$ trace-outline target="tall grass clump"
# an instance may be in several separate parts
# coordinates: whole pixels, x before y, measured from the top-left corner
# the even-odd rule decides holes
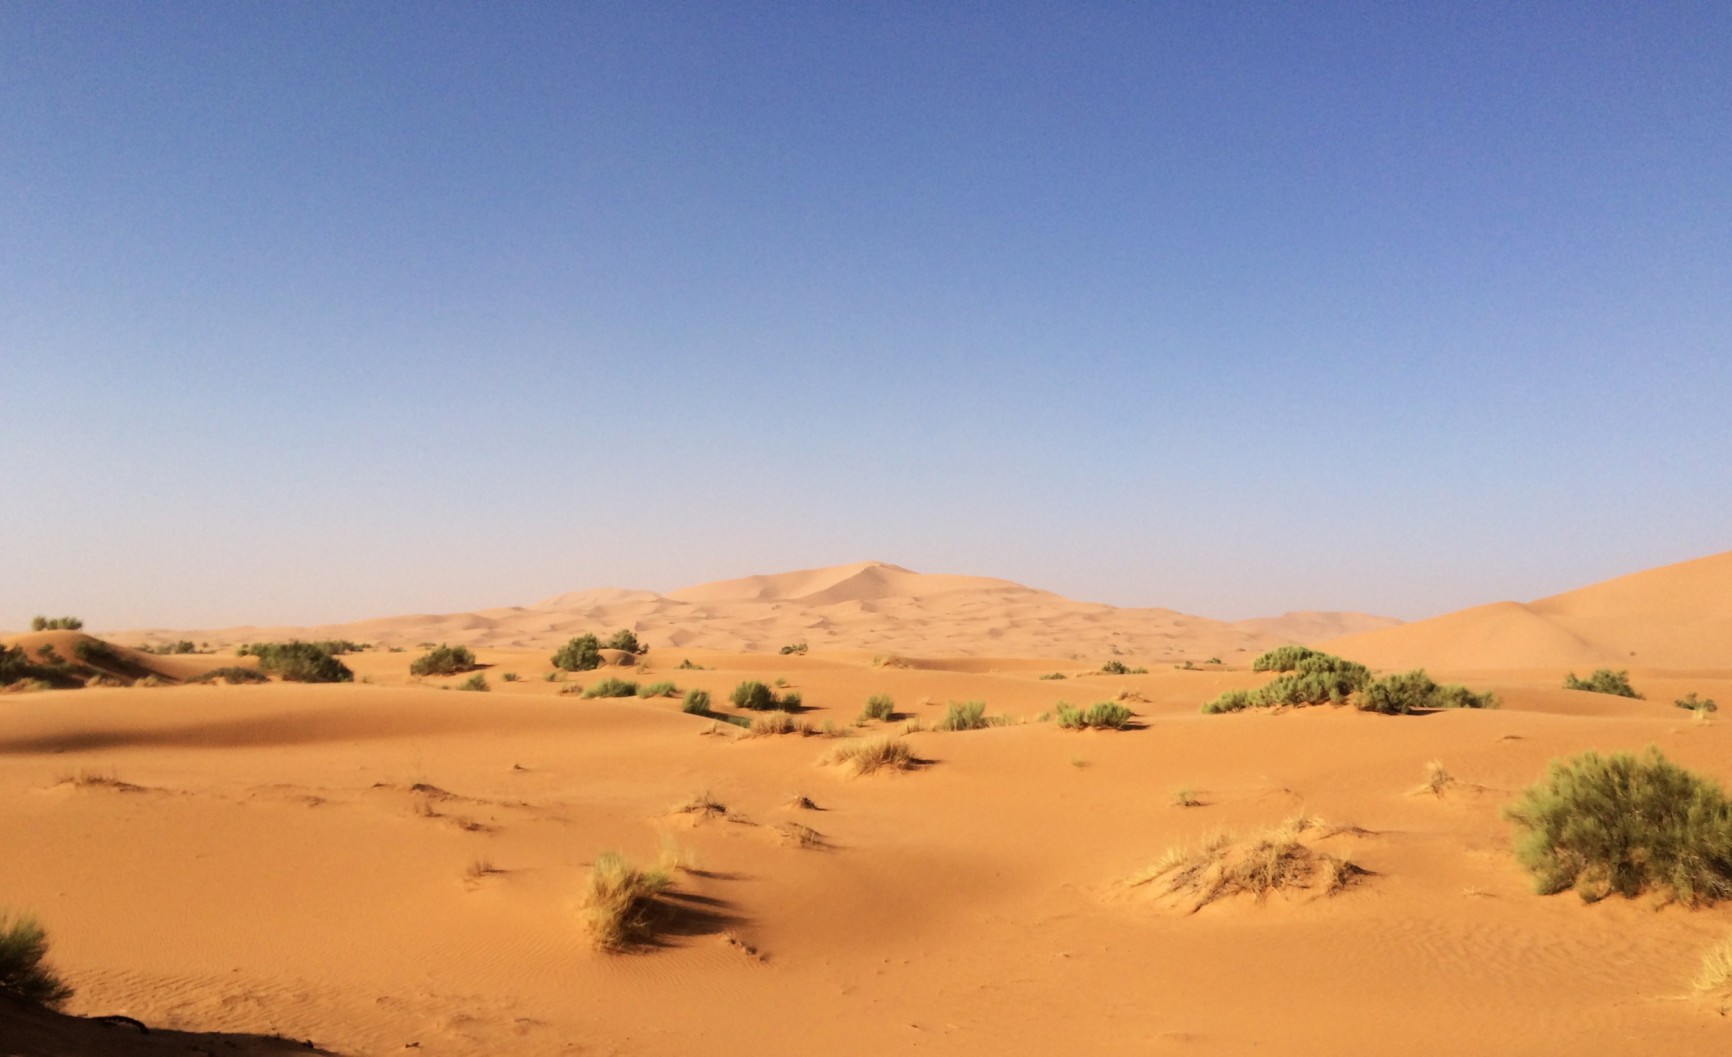
[[[1492,693],[1476,694],[1461,685],[1440,685],[1431,680],[1422,668],[1408,672],[1391,675],[1367,685],[1354,704],[1361,710],[1391,715],[1446,708],[1494,708],[1498,702]]]
[[[1699,714],[1710,713],[1717,711],[1717,703],[1712,698],[1699,698],[1697,692],[1691,692],[1684,696],[1674,701],[1675,707],[1691,710]]]
[[[1296,670],[1298,663],[1309,658],[1328,655],[1301,645],[1286,645],[1267,651],[1256,658],[1252,664],[1252,670],[1260,672],[1264,671],[1285,672]]]
[[[606,951],[619,951],[649,939],[653,936],[652,922],[658,899],[672,884],[672,876],[667,869],[641,869],[618,853],[609,851],[597,856],[588,875],[581,903],[581,916],[596,946]]]
[[[894,702],[890,696],[882,694],[876,694],[870,696],[858,719],[862,722],[871,720],[888,721],[894,716]]]
[[[638,690],[638,683],[609,677],[584,690],[581,696],[585,698],[620,698],[637,696]]]
[[[1129,708],[1116,702],[1099,702],[1085,710],[1060,701],[1055,705],[1056,723],[1062,729],[1103,729],[1124,730],[1134,716]]]
[[[555,668],[567,671],[582,671],[593,670],[601,664],[600,645],[595,635],[586,633],[572,638],[553,655],[551,661]]]
[[[478,666],[474,655],[465,645],[453,647],[441,644],[410,663],[409,672],[415,676],[440,675],[452,675],[475,670]]]
[[[640,655],[648,652],[648,646],[640,641],[631,629],[621,629],[613,634],[604,644],[605,648],[614,649],[636,655]]]
[[[833,762],[846,765],[857,775],[869,774],[881,770],[911,770],[915,765],[915,758],[906,742],[890,738],[875,738],[856,743],[845,744],[832,751],[829,758]]]
[[[1685,905],[1704,905],[1732,896],[1732,803],[1718,784],[1675,765],[1652,746],[1642,757],[1620,752],[1604,756],[1591,751],[1551,763],[1545,780],[1524,790],[1519,799],[1504,809],[1504,817],[1516,825],[1515,856],[1533,875],[1536,891],[1548,895],[1573,887],[1584,900],[1592,902],[1614,893],[1630,898],[1650,889]]]
[[[74,993],[45,962],[48,946],[46,932],[34,918],[28,915],[16,915],[0,909],[0,992],[26,1001],[51,1007],[59,1007]]]
[[[990,726],[1001,725],[1004,721],[1002,717],[986,717],[984,701],[969,701],[967,702],[950,702],[943,718],[935,723],[933,729],[937,731],[952,732],[980,729]]]
[[[735,707],[756,711],[765,711],[775,708],[779,703],[776,695],[772,689],[761,681],[747,680],[738,684],[729,698]]]
[[[1568,674],[1564,684],[1564,689],[1577,690],[1613,695],[1636,699],[1643,699],[1643,695],[1633,689],[1629,681],[1627,671],[1613,671],[1609,669],[1597,669],[1585,680],[1578,678],[1573,671]]]
[[[688,714],[699,715],[709,715],[711,705],[711,696],[707,690],[697,689],[691,689],[686,692],[682,701],[682,711]]]
[[[680,693],[677,687],[672,681],[660,681],[653,683],[649,683],[639,687],[636,691],[638,697],[646,699],[664,697],[674,697]]]
[[[1115,659],[1111,659],[1101,665],[1100,672],[1107,674],[1147,674],[1147,667],[1129,667]]]
[[[482,673],[477,672],[468,679],[457,686],[458,691],[479,692],[490,692],[491,688]]]
[[[292,640],[287,642],[263,643],[249,643],[237,651],[241,655],[254,655],[259,659],[259,671],[276,675],[286,681],[316,683],[353,682],[353,672],[335,656],[332,643]]]

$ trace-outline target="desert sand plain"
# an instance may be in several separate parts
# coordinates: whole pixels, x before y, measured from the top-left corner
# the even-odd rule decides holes
[[[1413,624],[1335,613],[1226,624],[1169,612],[1084,605],[1002,581],[921,575],[878,563],[733,581],[672,593],[595,590],[487,613],[395,618],[319,629],[91,630],[120,647],[187,637],[222,647],[216,655],[125,655],[169,684],[0,695],[0,904],[32,912],[50,930],[53,964],[77,992],[60,1016],[0,1001],[0,1050],[7,1054],[309,1053],[349,1054],[1339,1054],[1723,1054],[1732,1051],[1732,994],[1691,989],[1704,954],[1732,934],[1732,905],[1695,910],[1639,899],[1539,896],[1514,858],[1501,808],[1564,754],[1657,747],[1686,768],[1732,783],[1732,718],[1699,720],[1672,702],[1689,691],[1732,705],[1732,552],[1624,577],[1530,604],[1499,603]],[[1201,715],[1198,705],[1223,691],[1267,682],[1249,663],[1263,648],[1303,640],[1385,672],[1413,667],[1499,695],[1500,709],[1386,717],[1333,706]],[[1346,887],[1225,898],[1200,908],[1131,880],[1175,845],[1273,826],[1298,814],[1327,820],[1316,845],[1357,868]],[[647,863],[668,851],[682,861],[655,942],[621,954],[595,950],[577,912],[586,869],[608,849]],[[739,680],[782,681],[804,699],[803,720],[837,734],[749,737],[736,725],[682,713],[679,698],[585,699],[561,691],[611,676],[710,690],[720,711]],[[352,684],[177,685],[232,658],[234,643],[292,636],[354,638],[377,646],[346,656]],[[651,647],[638,663],[549,681],[551,651],[573,634],[633,628]],[[859,777],[825,761],[836,746],[885,732],[905,738],[921,766]],[[412,679],[407,668],[424,641],[472,645],[491,692],[454,692],[465,677]],[[1137,714],[1131,730],[1074,732],[1036,719],[1059,702],[1123,701]],[[977,701],[1017,722],[963,733],[927,730],[952,701]],[[1645,701],[1562,689],[1566,672],[1625,668]],[[72,654],[82,631],[9,634],[6,643]],[[897,718],[854,724],[872,694],[893,697]],[[136,1017],[151,1033],[85,1018]],[[703,793],[722,811],[678,810]],[[1455,781],[1426,787],[1432,760]],[[1101,673],[1114,658],[1146,674]]]

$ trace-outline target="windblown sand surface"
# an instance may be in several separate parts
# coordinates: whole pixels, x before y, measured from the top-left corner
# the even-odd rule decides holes
[[[0,695],[0,903],[34,911],[52,931],[54,961],[78,991],[69,1014],[124,1014],[156,1027],[309,1040],[328,1053],[524,1054],[1208,1053],[1725,1054],[1732,996],[1691,994],[1701,954],[1732,932],[1732,906],[1696,912],[1639,901],[1538,897],[1513,859],[1499,809],[1561,754],[1659,746],[1677,762],[1732,781],[1732,733],[1671,706],[1687,690],[1732,706],[1732,664],[1715,644],[1624,664],[1646,701],[1559,690],[1565,666],[1490,638],[1455,667],[1504,700],[1501,710],[1389,718],[1331,707],[1204,717],[1196,707],[1224,689],[1260,684],[1243,653],[1196,672],[1127,653],[1148,675],[1100,675],[1099,661],[976,655],[875,664],[872,648],[789,657],[657,644],[641,674],[618,668],[572,676],[585,685],[609,675],[709,689],[720,703],[741,678],[783,679],[809,706],[801,718],[852,735],[745,738],[737,727],[681,713],[677,698],[589,700],[559,693],[545,649],[480,648],[491,694],[448,692],[462,677],[411,681],[408,653],[368,652],[344,658],[368,684],[107,688]],[[1327,820],[1316,846],[1363,869],[1343,891],[1232,897],[1198,909],[1127,882],[1174,845],[1272,826],[1301,812]],[[586,866],[609,848],[649,863],[667,846],[686,858],[658,944],[626,955],[594,951],[576,912]],[[942,715],[946,701],[985,700],[989,713],[1030,720],[1059,701],[1125,700],[1139,715],[1136,730],[1077,733],[1036,721],[966,732],[905,734],[922,766],[911,772],[853,777],[822,760],[837,746]],[[1732,596],[1705,573],[1700,594],[1673,567],[1655,580],[1660,602],[1620,581],[1526,607],[1589,641],[1644,650],[1651,621],[1681,612],[1710,625],[1732,610]],[[0,1053],[187,1053],[127,1028],[46,1019],[0,1002]],[[894,697],[898,720],[850,727],[869,693]],[[205,1038],[207,1052],[286,1053],[281,1041]],[[1456,779],[1437,794],[1419,790],[1434,759]],[[726,812],[682,814],[675,807],[706,791]],[[916,606],[921,600],[885,594],[871,604]],[[144,658],[208,667],[209,658]]]

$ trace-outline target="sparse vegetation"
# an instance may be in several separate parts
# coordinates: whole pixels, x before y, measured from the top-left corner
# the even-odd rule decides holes
[[[36,632],[54,630],[81,630],[84,625],[80,618],[69,616],[50,618],[40,615],[33,617],[31,623],[31,631]]]
[[[1038,679],[1048,681],[1059,680],[1063,680],[1067,678],[1065,674],[1061,672],[1051,672],[1039,676]]]
[[[1432,681],[1421,668],[1408,672],[1387,676],[1366,686],[1355,703],[1360,710],[1392,715],[1447,708],[1496,708],[1496,697],[1490,693],[1476,694],[1459,685],[1440,685]]]
[[[636,692],[638,697],[646,699],[664,697],[674,697],[680,693],[677,687],[672,681],[660,681],[654,683],[650,683],[640,686]]]
[[[594,634],[586,634],[572,638],[552,656],[551,663],[557,668],[566,671],[584,671],[596,669],[601,664],[600,645]]]
[[[1450,774],[1441,761],[1435,759],[1427,762],[1425,771],[1426,775],[1424,783],[1414,792],[1421,793],[1429,793],[1435,797],[1441,798],[1446,790],[1455,784],[1455,778]]]
[[[808,651],[808,644],[804,641],[785,645],[778,650],[781,655],[805,655]]]
[[[252,655],[258,657],[260,671],[276,675],[286,681],[315,683],[348,682],[353,681],[353,672],[336,658],[333,647],[354,644],[326,642],[306,642],[292,640],[288,642],[246,644],[237,651],[240,655]]]
[[[0,992],[26,1001],[51,1007],[59,1007],[74,994],[46,962],[48,943],[46,932],[33,917],[0,910]]]
[[[1705,953],[1699,972],[1693,982],[1693,989],[1700,994],[1718,993],[1732,988],[1732,935]]]
[[[1252,670],[1259,672],[1267,671],[1282,672],[1294,671],[1300,662],[1312,657],[1327,655],[1302,645],[1289,645],[1275,648],[1260,655],[1252,662]],[[1217,659],[1212,663],[1220,663]]]
[[[936,731],[952,732],[974,730],[992,726],[1004,725],[1007,721],[1006,717],[986,717],[984,701],[969,701],[967,702],[950,702],[943,718],[933,725]]]
[[[709,670],[702,666],[694,663],[689,659],[683,659],[677,667],[678,670]]]
[[[194,643],[189,640],[180,640],[175,642],[152,645],[143,645],[136,647],[139,652],[156,655],[187,655],[199,652]]]
[[[916,762],[911,750],[905,741],[889,738],[877,738],[856,743],[844,744],[833,750],[830,756],[831,762],[847,765],[856,775],[865,775],[881,770],[911,770]]]
[[[1391,715],[1446,708],[1496,708],[1498,699],[1490,693],[1477,694],[1459,685],[1437,685],[1421,669],[1373,680],[1370,670],[1357,663],[1302,647],[1284,647],[1257,658],[1264,670],[1290,669],[1261,688],[1229,690],[1200,706],[1203,713],[1216,714],[1255,708],[1353,703],[1361,710]]]
[[[1057,724],[1060,728],[1077,730],[1090,729],[1103,729],[1124,730],[1134,716],[1129,708],[1116,702],[1098,702],[1085,710],[1060,701],[1055,706]]]
[[[637,696],[638,686],[636,682],[609,677],[582,691],[582,698],[618,698]]]
[[[866,704],[859,717],[860,722],[874,720],[881,721],[890,721],[894,715],[894,702],[890,696],[882,694],[876,694],[869,697]]]
[[[605,642],[605,648],[618,650],[635,655],[640,655],[648,652],[648,646],[641,642],[631,629],[619,629]]]
[[[1203,806],[1203,802],[1198,796],[1196,791],[1185,786],[1175,791],[1171,801],[1174,807],[1186,808]]]
[[[1287,889],[1321,888],[1323,895],[1333,895],[1366,873],[1348,858],[1313,848],[1310,843],[1345,831],[1331,828],[1318,818],[1300,814],[1273,828],[1241,840],[1225,830],[1212,833],[1195,846],[1170,848],[1157,862],[1128,881],[1133,888],[1164,879],[1164,894],[1184,899],[1193,913],[1210,903],[1239,893],[1249,894],[1260,901],[1272,892]]]
[[[1129,667],[1116,659],[1110,659],[1101,666],[1100,671],[1106,674],[1147,674],[1147,667]]]
[[[689,714],[700,715],[709,715],[711,707],[711,698],[708,690],[696,689],[689,689],[685,694],[682,703],[682,711]]]
[[[410,674],[416,676],[436,675],[441,676],[458,674],[475,670],[478,666],[474,654],[466,647],[461,645],[453,647],[441,644],[415,660],[409,666]]]
[[[779,703],[777,696],[771,688],[760,681],[748,680],[738,684],[729,698],[735,707],[756,711],[765,711],[776,708]]]
[[[596,946],[606,951],[618,951],[647,940],[653,935],[652,921],[659,897],[672,885],[671,873],[666,869],[641,870],[620,854],[609,851],[597,856],[588,875],[581,907],[582,918]]]
[[[1643,695],[1634,690],[1629,681],[1627,671],[1613,671],[1609,669],[1597,669],[1585,680],[1579,678],[1571,671],[1564,682],[1564,689],[1577,690],[1613,695],[1643,700]]]
[[[760,714],[753,719],[747,735],[754,737],[780,735],[795,732],[795,723],[788,713],[779,710]]]
[[[1682,698],[1676,699],[1674,703],[1675,707],[1691,710],[1699,714],[1711,713],[1717,710],[1717,703],[1712,698],[1699,698],[1697,692],[1690,692]]]
[[[1604,756],[1591,751],[1551,763],[1546,780],[1524,790],[1519,800],[1505,808],[1504,816],[1516,825],[1515,856],[1533,875],[1537,892],[1548,895],[1573,887],[1586,902],[1615,893],[1630,898],[1650,889],[1686,905],[1705,905],[1732,896],[1732,802],[1716,783],[1677,766],[1651,747],[1641,758],[1623,752]]]
[[[211,683],[219,680],[230,685],[237,685],[251,683],[264,683],[269,681],[268,675],[256,669],[236,666],[224,666],[204,672],[191,681],[202,683]]]
[[[477,672],[457,686],[457,690],[472,692],[490,692],[491,688],[483,673]]]
[[[520,677],[516,671],[506,671],[501,674],[502,681],[507,682],[518,682]]]

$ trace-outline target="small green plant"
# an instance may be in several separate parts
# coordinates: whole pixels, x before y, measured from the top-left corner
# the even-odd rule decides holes
[[[83,621],[76,617],[67,616],[55,618],[50,618],[38,615],[33,618],[31,624],[31,631],[62,630],[79,630],[83,628]]]
[[[894,715],[894,702],[890,696],[882,694],[876,694],[869,697],[866,704],[859,717],[861,722],[872,720],[883,721],[890,721]]]
[[[789,712],[799,712],[803,710],[803,696],[797,691],[792,691],[778,696],[778,707]]]
[[[1421,668],[1409,672],[1389,675],[1366,686],[1355,702],[1360,710],[1392,715],[1447,708],[1494,708],[1497,704],[1495,696],[1489,693],[1476,694],[1459,685],[1440,685],[1432,681]]]
[[[647,646],[640,642],[634,632],[629,629],[622,629],[612,634],[605,644],[605,648],[613,649],[636,655],[647,653]]]
[[[293,640],[286,642],[245,644],[238,652],[242,655],[257,656],[260,671],[278,676],[285,681],[317,683],[353,681],[353,672],[334,655],[332,643]]]
[[[808,644],[804,641],[785,645],[780,648],[779,653],[782,655],[805,655],[808,651]]]
[[[567,678],[567,672],[558,669],[544,673],[543,680],[550,683],[564,682]]]
[[[1188,787],[1183,787],[1174,792],[1171,803],[1176,807],[1186,808],[1203,806],[1203,802],[1198,796],[1196,791]]]
[[[1134,716],[1129,708],[1116,702],[1099,702],[1084,710],[1060,701],[1055,706],[1057,725],[1063,729],[1103,729],[1124,730]]]
[[[1538,892],[1550,895],[1572,886],[1584,900],[1594,901],[1613,893],[1632,898],[1645,890],[1656,890],[1685,905],[1709,904],[1732,895],[1732,802],[1716,783],[1676,766],[1651,747],[1641,758],[1623,752],[1602,756],[1592,751],[1551,763],[1546,780],[1524,790],[1519,800],[1505,808],[1504,817],[1516,825],[1515,855],[1533,875]]]
[[[1696,692],[1690,692],[1685,697],[1676,699],[1674,703],[1676,707],[1691,710],[1698,713],[1711,713],[1717,710],[1717,703],[1712,698],[1699,698]]]
[[[738,684],[729,698],[735,707],[758,711],[764,711],[774,708],[777,704],[777,698],[771,688],[760,681],[748,680]]]
[[[219,680],[230,685],[268,682],[269,678],[265,673],[255,669],[236,666],[226,666],[210,670],[196,677],[192,682],[209,683]]]
[[[600,645],[594,634],[586,634],[572,638],[552,656],[552,663],[555,668],[565,671],[584,671],[596,669],[601,664]]]
[[[1609,669],[1597,669],[1585,680],[1580,679],[1571,671],[1564,682],[1564,689],[1577,690],[1613,695],[1642,700],[1643,695],[1634,690],[1629,681],[1627,671],[1613,671]]]
[[[607,951],[623,950],[652,936],[652,920],[659,898],[673,885],[669,869],[640,869],[620,854],[609,851],[597,856],[590,870],[581,902],[581,915],[596,946]]]
[[[1056,672],[1047,673],[1039,676],[1038,679],[1048,681],[1059,680],[1063,680],[1067,678],[1063,672]]]
[[[501,674],[502,681],[507,682],[515,682],[519,681],[519,675],[514,671],[506,671]]]
[[[980,701],[949,702],[945,716],[934,725],[933,730],[948,732],[965,731],[1003,725],[1007,722],[1006,717],[989,717],[985,715],[985,703]]]
[[[1246,690],[1230,690],[1203,704],[1200,710],[1206,714],[1216,714],[1241,711],[1253,707],[1259,707],[1260,703],[1255,692]]]
[[[682,711],[689,714],[700,715],[706,715],[710,714],[711,696],[707,690],[697,689],[689,689],[685,694],[682,703]]]
[[[477,672],[468,679],[458,685],[457,689],[461,691],[478,692],[490,692],[490,688],[483,673]]]
[[[1300,662],[1309,658],[1328,655],[1301,645],[1290,645],[1275,648],[1260,655],[1252,662],[1252,670],[1259,672],[1265,671],[1286,672],[1295,670]]]
[[[620,698],[637,696],[638,683],[611,677],[594,684],[582,692],[583,698]]]
[[[664,697],[673,697],[679,694],[678,688],[672,681],[661,681],[642,685],[636,691],[637,696],[644,699]]]
[[[0,910],[0,992],[28,1002],[58,1008],[74,993],[45,962],[48,946],[47,933],[33,917]]]
[[[683,659],[677,667],[678,670],[709,670],[702,666],[694,663],[689,659]]]
[[[1214,665],[1220,665],[1223,663],[1220,657],[1210,657],[1203,663]]]
[[[1106,674],[1147,674],[1147,667],[1129,667],[1114,658],[1102,664],[1100,671]]]
[[[410,663],[409,672],[415,676],[442,675],[452,675],[475,670],[478,666],[474,654],[466,647],[461,645],[454,647],[442,644]]]

